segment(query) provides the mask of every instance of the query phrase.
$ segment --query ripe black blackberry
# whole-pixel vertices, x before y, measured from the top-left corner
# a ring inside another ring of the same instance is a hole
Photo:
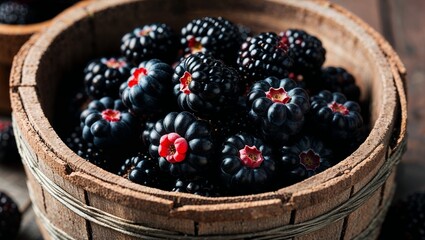
[[[198,53],[190,55],[182,61],[177,66],[173,77],[174,93],[177,97],[177,103],[182,110],[191,112],[199,116],[211,116],[223,113],[232,109],[238,104],[238,100],[242,90],[242,82],[236,70],[231,67],[227,67],[222,61],[217,60],[202,53]]]
[[[248,38],[241,46],[237,60],[238,69],[245,82],[249,85],[254,82],[268,77],[273,76],[280,78],[284,78],[288,76],[290,70],[293,64],[293,60],[288,53],[288,48],[282,44],[280,37],[275,32],[265,32]]]
[[[82,128],[82,136],[85,141],[92,143],[99,148],[103,149],[116,150],[122,151],[132,149],[140,144],[137,133],[140,129],[141,125],[138,118],[137,118],[129,112],[120,99],[115,99],[108,97],[104,97],[99,100],[94,100],[90,102],[87,108],[82,112],[80,117]]]
[[[281,45],[286,48],[290,56],[294,61],[291,71],[296,73],[313,72],[319,72],[326,58],[326,51],[321,42],[317,37],[310,34],[303,30],[299,29],[288,29],[284,31],[279,33],[280,41]]]
[[[305,120],[305,116],[310,109],[310,105],[308,93],[303,89],[298,86],[296,82],[288,78],[280,79],[273,77],[269,77],[263,80],[258,81],[252,85],[250,92],[248,94],[248,103],[249,115],[259,128],[259,133],[264,141],[275,145],[288,143],[294,137],[302,132]]]
[[[344,94],[348,100],[359,102],[360,100],[360,88],[356,85],[356,81],[353,75],[344,68],[342,67],[337,67],[330,66],[322,68],[321,74],[322,73],[321,77],[322,81],[322,88],[328,90],[332,92],[340,92]]]
[[[237,57],[237,52],[242,41],[242,37],[238,26],[227,19],[220,17],[202,17],[204,18],[194,19],[181,29],[181,43],[184,50],[184,54],[188,55],[200,52],[205,53],[210,53],[214,58],[219,59],[230,65],[234,65]]]
[[[33,15],[28,4],[15,1],[2,1],[4,2],[0,2],[0,23],[7,24],[20,24],[18,25],[28,24],[36,21],[32,15]]]
[[[141,62],[138,68],[132,69],[132,76],[128,78],[127,82],[124,82],[120,88],[121,94],[120,92],[121,98],[125,106],[134,114],[140,117],[144,115],[158,114],[167,112],[175,106],[176,101],[172,93],[172,84],[173,70],[170,65],[167,64],[158,59],[152,59],[150,60]]]
[[[111,57],[107,58],[103,57],[91,61],[87,64],[84,70],[84,82],[85,90],[88,96],[92,99],[99,99],[103,97],[108,96],[114,98],[118,98],[119,89],[120,85],[124,82],[130,77],[133,66],[132,64],[128,63],[126,59],[121,57],[119,58]]]
[[[214,159],[214,145],[211,136],[211,132],[209,124],[203,120],[199,120],[191,113],[185,111],[181,112],[171,112],[162,119],[158,120],[149,135],[149,143],[150,141],[149,152],[154,159],[158,159],[159,165],[162,171],[167,172],[176,177],[190,177],[202,175],[209,169]]]
[[[135,65],[139,65],[142,61],[146,61],[155,58],[167,63],[170,64],[175,61],[179,47],[178,36],[170,26],[164,23],[151,23],[133,29],[132,31],[127,33],[122,37],[120,46],[122,54],[130,60]]]
[[[169,177],[165,177],[163,173],[159,170],[158,162],[153,159],[148,153],[139,152],[138,154],[133,156],[126,159],[118,171],[118,175],[127,178],[131,181],[141,185],[158,188],[165,189],[171,185],[171,181]]]
[[[81,133],[81,127],[77,126],[75,129],[69,136],[65,138],[65,144],[78,155],[84,159],[105,170],[109,171],[113,171],[117,161],[111,155],[107,153],[103,150],[95,146],[93,143],[87,142],[82,138]]]
[[[16,203],[9,195],[4,192],[0,192],[0,239],[15,239],[19,231],[22,219],[22,215]]]
[[[192,179],[188,179],[180,178],[176,180],[173,187],[171,191],[176,192],[190,193],[193,194],[203,196],[212,197],[216,197],[220,196],[219,189],[218,191],[218,186],[210,181],[209,179],[201,177],[200,177]]]
[[[280,165],[282,169],[279,180],[282,187],[299,182],[325,170],[332,166],[333,158],[333,151],[325,145],[323,141],[316,137],[305,135],[293,144],[281,146],[280,155]]]
[[[12,0],[2,0],[0,3],[0,23],[11,24],[29,24],[41,22],[50,19],[66,8],[80,0]]]
[[[425,239],[425,192],[418,191],[411,193],[404,198],[401,198],[393,202],[388,211],[385,219],[382,226],[379,238],[380,240],[393,239],[416,240],[419,239]]]
[[[11,119],[7,118],[0,118],[0,162],[11,163],[19,163],[20,161],[20,157],[18,149],[16,143]]]
[[[269,191],[274,184],[276,172],[275,158],[272,151],[272,148],[264,144],[262,140],[251,135],[243,133],[231,136],[224,142],[219,155],[219,159],[221,163],[221,181],[230,194],[247,194],[263,192]]]
[[[327,90],[324,90],[315,95],[310,98],[311,106],[309,117],[309,127],[311,132],[322,136],[327,141],[337,144],[340,144],[351,141],[356,135],[357,137],[363,126],[363,119],[360,106],[357,102],[351,101],[347,101],[346,97],[341,93],[337,92],[331,92]]]

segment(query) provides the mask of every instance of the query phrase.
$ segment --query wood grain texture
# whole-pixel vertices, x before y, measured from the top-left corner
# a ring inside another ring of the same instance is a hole
[[[423,43],[425,41],[424,37],[424,33],[421,27],[425,22],[422,12],[425,9],[424,2],[420,0],[392,0],[388,1],[389,12],[382,13],[383,9],[378,0],[368,1],[362,0],[358,1],[346,0],[333,0],[331,1],[340,4],[359,16],[381,33],[396,35],[385,36],[395,46],[403,61],[407,66],[409,73],[409,79],[408,83],[409,93],[409,144],[408,151],[405,155],[399,169],[398,182],[398,190],[402,196],[409,192],[420,189],[425,189],[425,178],[422,173],[425,169],[425,164],[421,157],[425,154],[421,144],[425,141],[424,136],[425,128],[421,121],[423,121],[425,103],[421,93],[425,86],[425,74],[423,62],[425,62]],[[30,238],[21,238],[24,239],[37,239],[37,235],[29,234],[24,235]],[[5,173],[0,170],[0,178]],[[392,31],[387,31],[389,27]],[[14,173],[18,175],[23,173]]]

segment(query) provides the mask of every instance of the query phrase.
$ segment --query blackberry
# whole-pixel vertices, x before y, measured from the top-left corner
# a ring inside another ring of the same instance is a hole
[[[214,58],[222,60],[229,65],[234,65],[239,47],[242,42],[242,37],[238,26],[227,19],[220,17],[206,17],[198,19],[194,19],[181,29],[181,43],[184,50],[184,54],[188,55],[200,52],[205,53],[210,53]]]
[[[184,179],[180,178],[176,180],[173,188],[172,189],[173,192],[178,192],[189,193],[202,196],[212,197],[216,197],[220,196],[217,185],[211,182],[209,179],[201,177],[197,177],[199,178],[189,179]]]
[[[118,172],[118,175],[129,179],[130,181],[146,186],[165,189],[167,185],[167,187],[171,185],[169,178],[164,177],[159,168],[158,162],[154,160],[148,153],[143,153],[139,152],[137,155],[127,158],[122,166]]]
[[[241,35],[242,40],[243,40],[242,42],[246,41],[248,38],[253,36],[253,34],[252,30],[248,27],[244,25],[240,24],[237,24],[239,31]]]
[[[280,182],[284,185],[290,185],[308,178],[325,170],[332,166],[333,158],[333,151],[325,145],[319,138],[312,136],[305,135],[292,145],[284,145],[281,149],[280,154],[280,163],[282,167],[282,171]]]
[[[199,116],[211,116],[219,114],[232,109],[237,105],[239,97],[242,91],[242,82],[236,70],[231,67],[227,67],[223,62],[201,53],[190,55],[177,65],[173,78],[174,88],[174,93],[177,97],[177,101],[180,109],[191,112]]]
[[[385,219],[382,225],[380,234],[379,239],[383,240],[386,239],[401,239],[410,240],[425,239],[425,192],[418,191],[410,193],[407,197],[396,200],[390,206]]]
[[[0,162],[15,163],[21,162],[20,161],[20,157],[18,149],[16,144],[15,137],[12,124],[11,119],[7,118],[0,118]]]
[[[313,95],[310,100],[311,104],[311,109],[309,117],[309,126],[312,132],[322,136],[328,141],[340,144],[348,142],[352,140],[354,136],[357,136],[362,129],[363,125],[363,118],[362,118],[360,105],[356,102],[352,101],[347,101],[346,97],[342,93],[336,92],[331,92],[327,90],[323,90],[316,95]]]
[[[141,62],[137,69],[132,69],[132,76],[125,82],[121,88],[121,98],[125,106],[134,114],[140,117],[140,116],[148,114],[157,114],[166,112],[174,105],[175,101],[172,94],[172,84],[173,70],[170,65],[167,64],[158,59],[152,59],[147,61]]]
[[[95,146],[93,143],[87,142],[82,138],[81,133],[81,127],[76,127],[74,131],[67,137],[65,139],[65,144],[78,155],[82,158],[105,170],[109,171],[113,171],[116,164],[114,160],[112,156],[101,149]]]
[[[344,68],[338,67],[329,66],[322,68],[322,74],[321,78],[323,82],[322,84],[323,88],[332,92],[340,92],[344,94],[348,100],[359,102],[360,100],[360,88],[356,85],[356,81],[353,75]]]
[[[84,70],[84,84],[87,95],[94,99],[99,99],[103,97],[108,96],[114,98],[118,98],[119,89],[120,85],[124,82],[130,77],[133,66],[124,58],[120,57],[121,58],[109,57],[111,58],[101,57],[103,58],[94,59],[88,63]]]
[[[293,59],[289,56],[287,47],[282,44],[281,39],[275,32],[265,32],[248,38],[241,46],[237,60],[238,69],[247,84],[249,85],[254,82],[268,77],[273,76],[280,78],[284,78],[288,76],[290,70],[293,64]]]
[[[149,143],[150,141],[149,151],[152,157],[158,160],[161,170],[177,177],[190,177],[204,174],[209,168],[214,158],[214,145],[211,136],[211,132],[209,124],[203,120],[199,120],[191,113],[184,111],[182,112],[171,112],[162,119],[158,120],[149,135]]]
[[[2,1],[4,2],[0,2],[0,23],[7,24],[14,24],[19,25],[28,24],[36,21],[28,4],[24,3],[20,3],[15,1]]]
[[[297,83],[289,78],[279,79],[275,77],[269,77],[263,80],[258,81],[252,85],[251,90],[248,94],[248,103],[249,115],[259,127],[260,133],[265,142],[272,142],[276,145],[288,143],[291,138],[300,134],[303,129],[305,119],[305,115],[309,110],[310,106],[308,93],[303,89],[298,87]]]
[[[270,190],[270,187],[273,186],[275,180],[276,170],[275,158],[273,155],[272,148],[264,144],[262,140],[251,135],[241,133],[229,137],[223,144],[219,159],[221,162],[221,179],[225,187],[230,193],[237,194],[246,194],[264,192]]]
[[[82,126],[82,136],[85,141],[89,142],[102,149],[120,149],[121,152],[124,149],[130,149],[138,145],[139,145],[138,136],[135,134],[139,131],[140,125],[139,120],[129,112],[120,99],[115,99],[108,97],[104,97],[99,100],[94,100],[90,102],[87,108],[82,112],[80,117]]]
[[[16,203],[9,195],[4,192],[0,192],[0,239],[15,239],[19,231],[22,219],[22,215]]]
[[[159,59],[164,62],[171,64],[176,58],[179,47],[178,36],[171,27],[164,23],[151,23],[135,28],[130,32],[126,33],[121,40],[121,53],[136,65],[140,64],[142,61],[146,61],[155,58]]]
[[[286,29],[288,30],[279,33],[280,41],[281,45],[286,48],[288,52],[290,57],[295,61],[292,67],[292,71],[296,73],[312,72],[316,71],[319,72],[321,67],[325,61],[326,57],[326,51],[321,42],[317,37],[310,34],[300,29]]]

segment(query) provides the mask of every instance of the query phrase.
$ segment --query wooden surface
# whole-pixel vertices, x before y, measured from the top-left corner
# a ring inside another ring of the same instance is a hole
[[[422,97],[422,92],[425,88],[425,48],[422,47],[425,40],[425,31],[421,29],[425,22],[425,17],[422,13],[425,8],[425,1],[419,0],[360,0],[356,1],[348,0],[332,0],[331,2],[337,3],[345,7],[363,19],[384,36],[396,50],[407,68],[408,74],[408,99],[409,103],[408,148],[399,167],[397,178],[398,185],[396,192],[396,198],[401,198],[415,191],[421,190],[425,190],[425,161],[423,157],[425,154],[425,148],[421,146],[425,141],[425,124],[422,119],[425,114],[425,98]],[[19,206],[24,212],[24,217],[18,239],[26,239],[30,240],[34,239],[41,240],[42,238],[35,224],[34,214],[29,206],[30,203],[25,183],[25,176],[19,163],[12,165],[0,165],[0,190],[6,191],[17,201]]]

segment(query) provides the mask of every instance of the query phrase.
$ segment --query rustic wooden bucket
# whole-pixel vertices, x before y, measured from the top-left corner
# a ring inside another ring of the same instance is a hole
[[[33,34],[38,32],[50,25],[51,19],[45,21],[37,23],[22,25],[16,25],[4,24],[0,23],[0,114],[10,114],[11,110],[10,104],[9,89],[9,79],[10,71],[14,56],[16,55],[21,47]],[[75,5],[81,5],[84,3],[78,3]]]
[[[406,147],[407,102],[404,82],[406,70],[395,52],[382,37],[358,18],[339,6],[323,1],[273,0],[196,1],[192,0],[175,1],[171,0],[111,0],[93,2],[87,6],[76,8],[54,21],[50,28],[32,37],[23,47],[13,62],[10,93],[17,141],[27,174],[30,193],[39,226],[45,239],[131,239],[135,238],[162,239],[329,239],[377,239],[381,224],[394,194],[396,167]],[[67,76],[93,57],[119,52],[119,40],[124,33],[139,25],[156,21],[167,22],[177,29],[193,18],[202,16],[222,16],[251,27],[253,31],[280,31],[288,27],[303,28],[322,39],[327,51],[326,65],[338,65],[347,68],[358,79],[362,92],[362,99],[370,101],[371,131],[364,143],[351,155],[334,167],[304,181],[273,192],[244,196],[212,198],[164,191],[135,184],[126,179],[105,171],[80,158],[66,146],[57,133],[52,122],[56,115],[55,102],[65,90],[58,87],[60,81],[68,81]]]

